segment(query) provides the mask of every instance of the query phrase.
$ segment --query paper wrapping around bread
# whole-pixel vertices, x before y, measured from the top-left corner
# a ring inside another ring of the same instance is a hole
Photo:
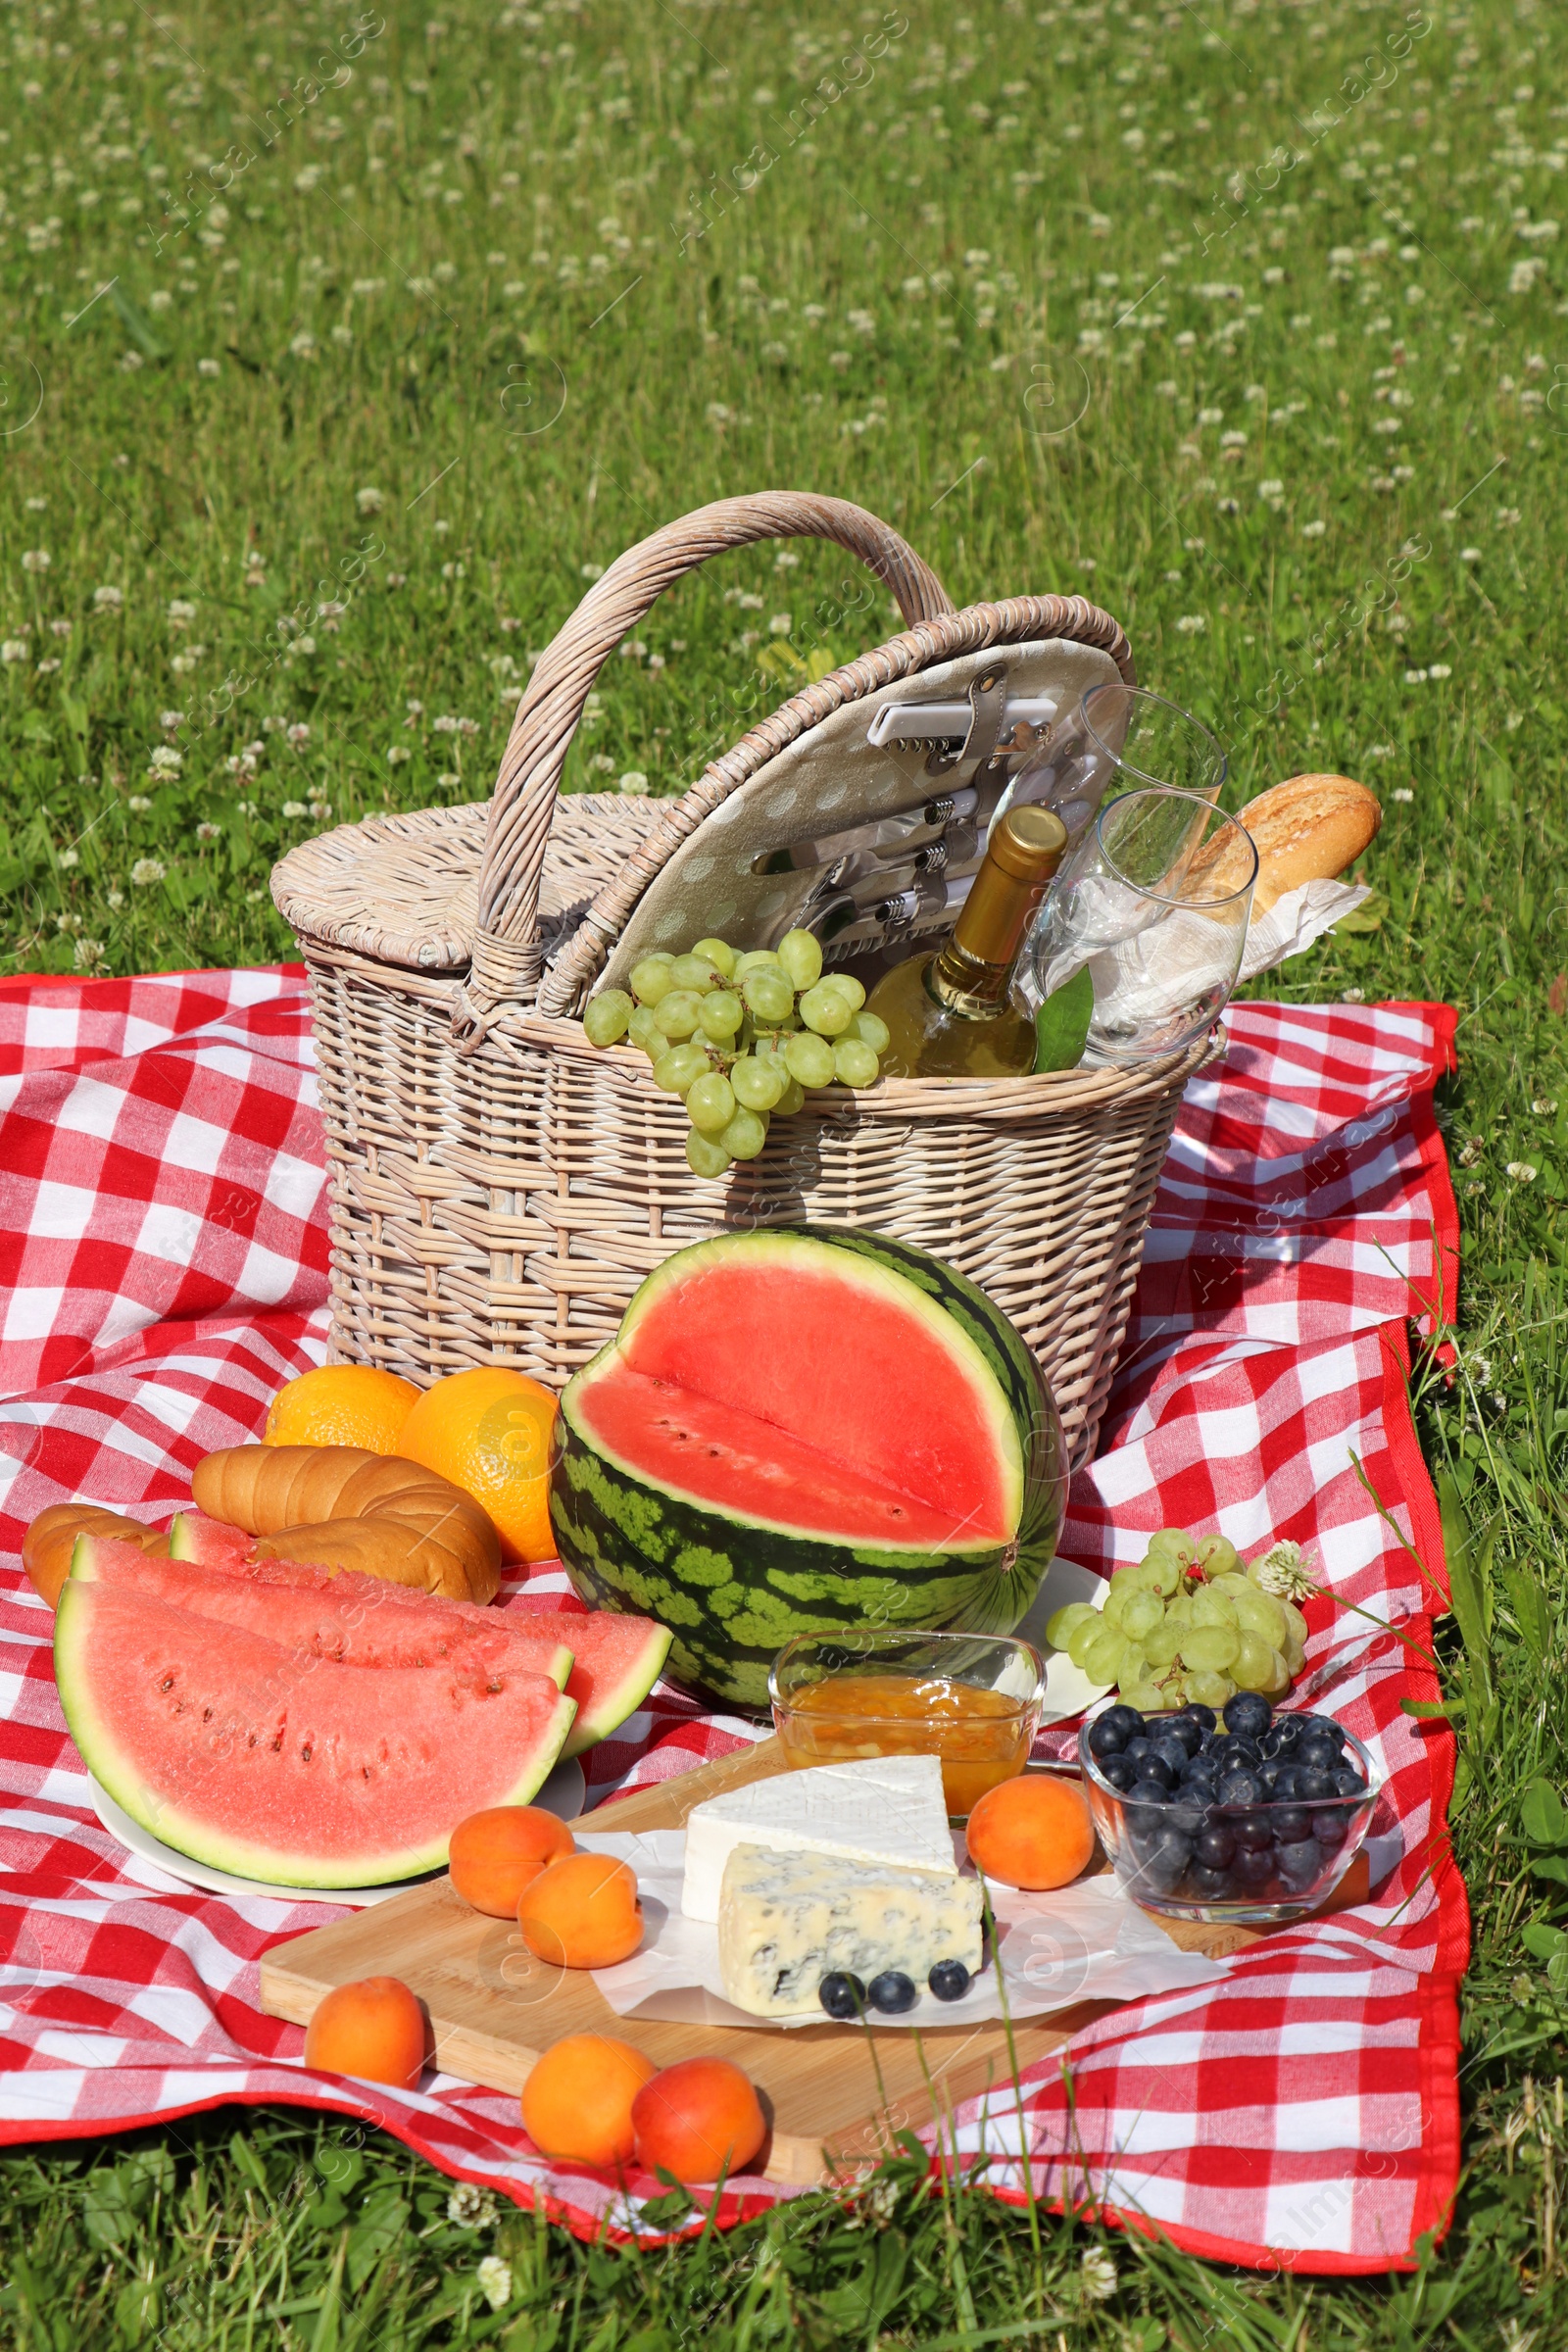
[[[1334,880],[1360,857],[1376,836],[1382,821],[1381,804],[1365,786],[1341,775],[1299,774],[1260,794],[1238,812],[1239,821],[1251,837],[1258,854],[1258,870],[1252,905],[1254,917],[1268,913],[1282,897],[1310,882]]]
[[[321,1567],[334,1574],[349,1568],[458,1600],[486,1604],[500,1589],[500,1540],[486,1511],[466,1492],[417,1464],[350,1447],[272,1446],[257,1445],[220,1450],[205,1457],[192,1476],[193,1500],[209,1516],[257,1536],[256,1555]]]

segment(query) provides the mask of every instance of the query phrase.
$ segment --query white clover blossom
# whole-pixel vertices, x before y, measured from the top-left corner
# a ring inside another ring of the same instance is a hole
[[[1107,2301],[1116,2294],[1118,2283],[1118,2273],[1112,2258],[1102,2248],[1091,2247],[1085,2251],[1080,2264],[1080,2290],[1085,2300],[1092,2303]]]
[[[1314,1574],[1301,1545],[1294,1541],[1282,1540],[1250,1564],[1247,1572],[1259,1589],[1275,1596],[1297,1603],[1317,1593],[1323,1589],[1321,1578]]]
[[[511,2265],[497,2255],[483,2257],[477,2268],[476,2276],[480,2290],[493,2311],[501,2311],[509,2302],[512,2290],[513,2277]]]
[[[645,772],[638,770],[630,770],[622,773],[618,780],[618,789],[620,793],[629,797],[641,797],[649,792],[649,780]]]
[[[40,573],[48,570],[52,564],[52,557],[48,550],[42,548],[24,551],[21,560],[23,570],[31,573]]]
[[[132,885],[139,888],[150,887],[166,878],[167,868],[163,861],[150,858],[136,859],[130,870],[129,878]]]
[[[123,604],[123,592],[117,586],[107,584],[96,587],[93,593],[93,606],[96,611],[120,611]]]
[[[1506,1174],[1511,1181],[1527,1185],[1532,1184],[1536,1181],[1539,1171],[1535,1165],[1524,1161],[1509,1161],[1506,1166]]]

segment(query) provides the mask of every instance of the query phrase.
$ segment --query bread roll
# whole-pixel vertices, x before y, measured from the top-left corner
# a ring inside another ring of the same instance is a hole
[[[62,1504],[49,1507],[31,1522],[25,1533],[22,1549],[23,1565],[35,1590],[52,1608],[57,1605],[61,1589],[68,1576],[76,1537],[84,1535],[134,1544],[147,1554],[167,1554],[168,1535],[100,1507],[78,1504]]]
[[[1239,821],[1251,836],[1258,852],[1258,873],[1253,898],[1253,911],[1265,914],[1283,895],[1310,880],[1336,878],[1365,851],[1380,829],[1382,809],[1375,796],[1363,785],[1341,775],[1299,774],[1260,794],[1238,812]]]
[[[461,1488],[415,1463],[351,1447],[252,1446],[215,1451],[198,1464],[192,1481],[193,1500],[207,1515],[259,1537],[257,1555],[319,1566],[334,1574],[347,1567],[457,1600],[487,1604],[500,1589],[500,1540],[486,1511]]]

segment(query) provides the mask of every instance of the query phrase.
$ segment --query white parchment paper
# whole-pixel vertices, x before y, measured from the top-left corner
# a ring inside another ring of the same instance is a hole
[[[1182,1952],[1120,1889],[1108,1872],[1054,1893],[1033,1894],[999,1886],[990,1889],[998,1926],[997,1949],[963,2000],[941,2004],[923,1987],[914,2008],[902,2017],[876,2016],[877,2026],[924,2030],[1000,2020],[1005,2012],[1016,2018],[1038,2016],[1084,2000],[1128,1999],[1213,1982],[1224,1970],[1201,1955]],[[615,2015],[652,2020],[757,2029],[834,2025],[822,2012],[784,2020],[760,2019],[726,2001],[722,1992],[715,1926],[686,1919],[679,1909],[686,1838],[683,1829],[622,1834],[576,1829],[577,1845],[629,1862],[636,1871],[645,1918],[644,1946],[630,1959],[592,1976]],[[850,2020],[840,2030],[858,2033],[858,2021]],[[956,1863],[963,1858],[956,1838]]]

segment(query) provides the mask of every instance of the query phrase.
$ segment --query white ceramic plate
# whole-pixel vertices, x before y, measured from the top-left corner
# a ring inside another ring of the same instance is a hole
[[[1064,1651],[1054,1650],[1045,1640],[1045,1626],[1058,1609],[1076,1601],[1102,1609],[1108,1590],[1108,1582],[1079,1564],[1059,1556],[1054,1560],[1024,1621],[1015,1630],[1018,1637],[1032,1642],[1045,1655],[1047,1679],[1041,1728],[1083,1714],[1114,1687],[1092,1682]]]
[[[94,1780],[89,1780],[93,1806],[103,1827],[127,1848],[133,1861],[145,1867],[127,1869],[127,1875],[160,1892],[174,1891],[181,1884],[227,1895],[259,1896],[276,1900],[313,1900],[361,1907],[376,1904],[421,1882],[417,1880],[355,1888],[290,1886],[234,1876],[183,1855],[159,1840],[129,1817]],[[573,1758],[558,1766],[531,1801],[564,1821],[575,1820],[583,1812],[586,1785],[580,1764]]]

